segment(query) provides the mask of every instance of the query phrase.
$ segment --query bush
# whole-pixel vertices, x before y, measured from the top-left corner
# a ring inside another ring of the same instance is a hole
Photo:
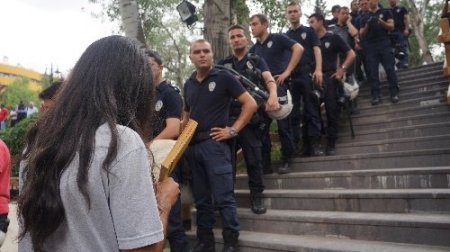
[[[11,154],[12,160],[12,172],[11,176],[18,176],[18,164],[20,160],[20,156],[25,146],[25,141],[26,135],[31,126],[35,124],[39,115],[36,113],[30,117],[23,120],[18,123],[13,127],[7,128],[6,130],[0,131],[0,138],[5,142],[9,149]]]

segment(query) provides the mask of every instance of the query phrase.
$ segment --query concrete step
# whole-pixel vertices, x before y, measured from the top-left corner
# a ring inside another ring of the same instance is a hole
[[[364,154],[341,155],[331,156],[307,157],[292,158],[291,163],[291,168],[295,171],[299,172],[322,171],[357,170],[397,168],[422,167],[426,167],[447,166],[450,162],[450,148],[443,148],[441,149],[413,150],[392,152],[384,152]]]
[[[350,189],[396,189],[429,188],[445,188],[450,189],[450,166],[445,166],[441,167],[426,167],[412,168],[390,169],[354,170],[316,172],[295,172],[283,175],[274,174],[264,175],[264,181],[265,189],[269,190],[278,189]],[[248,189],[248,178],[246,174],[239,174],[236,178],[235,189]]]
[[[397,70],[397,75],[400,76],[407,75],[412,73],[421,72],[425,73],[429,71],[436,70],[441,70],[442,72],[443,66],[443,62],[436,62],[438,63],[426,64],[428,65],[417,66],[406,69]]]
[[[445,148],[449,147],[450,139],[450,134],[445,135],[408,138],[392,139],[376,141],[360,142],[355,143],[349,142],[342,144],[337,144],[336,149],[338,155],[346,155],[367,153],[388,152],[398,151],[417,150],[421,150],[437,148]],[[326,143],[322,145],[326,147]]]
[[[397,74],[398,80],[401,84],[402,81],[406,81],[418,78],[430,77],[437,76],[441,76],[442,78],[446,78],[444,77],[442,69],[436,69],[430,68],[432,69],[428,69],[425,71],[417,71],[411,72],[407,74]]]
[[[242,230],[256,232],[264,232],[285,235],[307,235],[331,237],[340,237],[350,239],[404,243],[424,245],[443,246],[450,247],[450,215],[424,214],[368,213],[316,211],[268,210],[266,214],[260,215],[253,214],[250,210],[246,209],[238,209],[239,220]],[[221,226],[218,220],[217,227]]]
[[[403,116],[392,118],[387,119],[383,121],[374,121],[368,119],[364,121],[360,120],[353,120],[353,127],[355,131],[361,131],[374,130],[382,128],[393,128],[417,125],[439,123],[444,123],[450,121],[450,110],[448,111],[440,112],[434,113],[434,112],[422,115],[407,116]],[[344,112],[341,117],[340,128],[341,132],[348,132],[350,129],[350,125],[346,114]]]
[[[401,100],[405,100],[417,98],[424,96],[430,97],[435,96],[439,97],[442,93],[446,93],[448,87],[449,81],[441,81],[437,82],[431,83],[424,87],[423,85],[418,85],[413,88],[409,88],[406,90],[402,90],[401,94],[400,96]],[[369,95],[364,96],[360,96],[357,101],[362,104],[366,104],[366,103],[371,101],[372,97]],[[387,90],[382,93],[386,101],[389,101],[390,96]]]
[[[347,251],[369,252],[448,252],[450,247],[427,246],[423,245],[415,245],[403,243],[394,243],[359,240],[349,239],[345,237],[329,237],[306,235],[293,235],[258,232],[254,232],[242,230],[239,237],[239,251],[242,252],[349,252]],[[221,235],[222,230],[216,229],[214,230],[216,245],[216,251],[220,251],[223,247],[223,241]],[[195,229],[186,234],[191,240],[191,244],[195,244]]]
[[[398,110],[408,108],[415,108],[420,107],[426,105],[447,105],[446,97],[444,93],[440,93],[436,96],[435,94],[430,94],[429,96],[425,95],[418,98],[402,100],[401,98],[397,104],[393,104],[388,97],[383,103],[375,106],[371,105],[370,101],[362,102],[358,102],[358,108],[362,115],[368,111],[373,112],[382,112],[387,113]]]
[[[304,189],[282,190],[264,190],[265,205],[268,209],[291,210],[332,211],[367,212],[394,213],[413,213],[424,212],[431,213],[448,214],[450,219],[450,188],[440,189],[433,188],[431,189]],[[250,194],[249,190],[235,190],[235,193],[238,207],[250,208]]]
[[[450,106],[442,103],[437,104],[423,104],[419,107],[400,108],[400,109],[385,111],[374,111],[368,110],[356,115],[352,115],[353,123],[357,124],[360,123],[366,123],[382,122],[393,119],[398,118],[413,116],[428,115],[434,113],[450,112]],[[342,117],[345,121],[344,115],[346,114],[342,113]]]
[[[400,95],[404,91],[411,89],[417,88],[417,85],[422,85],[424,88],[433,83],[440,82],[448,81],[448,79],[447,79],[441,75],[435,75],[431,76],[419,77],[412,79],[404,80],[399,81]],[[370,96],[371,90],[371,85],[369,84],[365,84],[361,86],[359,95],[362,96]],[[382,95],[387,94],[389,94],[388,89],[388,84],[386,81],[382,81],[384,82],[381,82],[381,87]]]
[[[446,135],[450,130],[450,122],[441,122],[443,123],[438,123],[422,124],[418,125],[397,127],[387,128],[374,129],[370,130],[361,130],[355,131],[355,136],[353,139],[348,130],[345,130],[339,134],[338,143],[359,142],[373,141],[390,139],[405,138],[424,137],[429,136]]]

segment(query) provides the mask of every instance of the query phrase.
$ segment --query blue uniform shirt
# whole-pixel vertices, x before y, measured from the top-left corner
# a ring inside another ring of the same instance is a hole
[[[213,68],[209,72],[207,77],[200,83],[196,78],[196,72],[194,72],[184,85],[185,111],[189,112],[190,117],[198,122],[197,132],[208,131],[213,127],[224,127],[228,124],[230,106],[233,99],[238,97],[246,91],[238,80],[224,70],[220,70]]]
[[[364,37],[364,40],[370,43],[375,43],[380,41],[389,40],[389,37],[388,30],[384,29],[378,22],[378,24],[370,25],[368,29],[367,33]],[[393,19],[391,11],[387,9],[379,9],[374,13],[372,12],[368,12],[363,14],[360,20],[360,27],[363,28],[367,23],[371,17],[375,18],[379,18],[385,21],[390,20],[388,19]]]
[[[299,43],[304,47],[304,51],[300,61],[297,67],[301,67],[307,65],[311,66],[311,67],[315,65],[315,58],[313,48],[315,46],[320,47],[320,41],[315,32],[312,28],[301,25],[301,26],[294,30],[293,29],[289,29],[286,34],[289,37]]]
[[[272,75],[277,75],[282,73],[286,68],[289,62],[291,55],[291,48],[296,42],[283,34],[270,34],[267,38],[263,43],[257,42],[251,47],[250,52],[258,55],[262,57],[267,63],[269,68]]]
[[[320,39],[321,43],[322,63],[322,70],[324,73],[331,72],[335,72],[337,68],[337,58],[338,54],[346,54],[350,49],[349,45],[338,35],[332,32],[328,32]]]
[[[391,9],[392,15],[394,20],[394,24],[395,26],[394,30],[399,31],[403,31],[405,28],[404,18],[408,13],[407,9],[405,7],[401,6],[396,6],[392,8]]]
[[[166,127],[165,120],[168,118],[177,118],[181,119],[182,109],[183,103],[178,89],[165,81],[164,81],[156,87],[156,96],[154,109],[155,111],[153,115],[154,119],[152,123],[153,131],[153,137],[156,137]]]
[[[223,65],[227,67],[235,70],[242,74],[248,78],[251,77],[246,74],[246,70],[253,70],[253,68],[258,68],[261,72],[270,71],[268,66],[264,59],[258,55],[254,55],[251,57],[255,57],[255,60],[251,60],[249,63],[249,54],[247,54],[240,60],[239,60],[235,57],[232,55],[226,58],[219,61],[218,65]]]

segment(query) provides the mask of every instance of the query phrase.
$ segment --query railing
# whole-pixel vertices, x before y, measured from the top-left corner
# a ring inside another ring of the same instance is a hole
[[[445,76],[449,76],[450,78],[450,66],[448,65],[450,61],[450,14],[448,11],[448,2],[447,0],[443,10],[440,22],[440,32],[437,39],[440,43],[444,43],[445,49],[445,59],[443,67],[443,75]],[[450,84],[448,89],[447,96],[447,101],[450,106]]]

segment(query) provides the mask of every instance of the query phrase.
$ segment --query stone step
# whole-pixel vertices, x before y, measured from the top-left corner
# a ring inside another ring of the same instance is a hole
[[[433,189],[318,189],[264,190],[264,201],[268,209],[289,210],[333,211],[365,212],[396,213],[417,213],[421,212],[446,214],[450,217],[450,189],[446,188],[442,189],[431,188]],[[249,190],[235,190],[236,199],[238,207],[250,208],[250,194]]]
[[[445,135],[450,131],[450,122],[443,122],[441,123],[436,123],[424,124],[409,126],[386,128],[373,129],[367,130],[361,130],[355,131],[355,135],[354,139],[349,131],[350,130],[345,130],[339,134],[338,143],[357,142],[361,142],[381,140],[403,138],[409,138],[430,136]]]
[[[402,99],[396,104],[392,104],[390,98],[386,98],[383,103],[375,106],[371,105],[370,101],[362,102],[358,102],[358,108],[361,114],[363,114],[369,111],[372,112],[382,112],[387,113],[398,110],[408,108],[415,108],[420,107],[426,105],[446,105],[447,101],[446,102],[446,97],[444,93],[439,93],[437,97],[435,94],[425,95],[418,98],[402,100]]]
[[[350,239],[404,243],[450,247],[450,215],[426,214],[371,213],[340,212],[328,211],[307,211],[275,210],[269,209],[266,214],[260,215],[253,214],[249,209],[244,209],[238,208],[239,222],[242,230],[254,232],[264,232],[283,235],[307,235],[331,237],[340,237]],[[217,221],[217,227],[220,227],[220,221]],[[216,214],[216,220],[220,219]]]
[[[253,232],[242,230],[239,237],[239,251],[242,252],[346,252],[350,251],[369,252],[448,252],[450,249],[449,247],[445,247],[418,245],[414,244],[381,242],[361,240],[349,239],[345,237],[329,237],[306,235],[293,235],[257,232]],[[223,242],[221,234],[222,230],[216,229],[214,230],[216,245],[216,251],[220,251],[223,247]],[[191,240],[191,244],[195,244],[195,229],[186,233]]]
[[[337,155],[346,155],[367,153],[388,152],[398,151],[415,150],[420,150],[438,148],[444,148],[449,147],[450,139],[450,134],[446,134],[448,135],[443,135],[427,137],[402,138],[398,139],[392,139],[377,141],[363,142],[359,142],[355,143],[349,142],[342,144],[337,144],[336,147]],[[326,143],[322,144],[325,148]]]
[[[450,121],[450,111],[444,111],[446,112],[430,113],[422,115],[408,116],[403,116],[394,118],[390,118],[383,121],[374,121],[369,119],[364,121],[360,120],[353,120],[353,127],[355,131],[361,131],[374,130],[382,128],[393,128],[417,125],[439,123],[444,123]],[[350,126],[346,112],[341,115],[340,132],[347,132],[350,130]]]
[[[416,71],[405,74],[397,74],[398,80],[400,82],[417,78],[429,77],[436,76],[440,76],[444,78],[443,72],[442,69],[436,69],[430,68],[432,69],[428,69],[425,71]]]
[[[264,184],[266,190],[281,189],[351,189],[392,189],[425,188],[445,188],[450,189],[450,165],[443,167],[430,167],[391,169],[355,170],[316,172],[295,172],[283,175],[273,174],[264,176]],[[248,189],[248,178],[246,174],[238,174],[236,179],[235,189]]]
[[[409,89],[416,88],[417,85],[421,85],[426,88],[429,84],[437,82],[442,82],[447,80],[448,81],[446,78],[441,75],[435,75],[431,76],[428,76],[416,78],[399,82],[400,93]],[[361,86],[360,91],[360,96],[370,96],[371,90],[371,85],[369,84],[365,84]],[[381,82],[381,88],[382,94],[389,94],[388,91],[388,83],[384,81],[385,82]]]
[[[450,112],[450,106],[441,103],[439,104],[423,104],[423,106],[417,107],[402,108],[394,110],[386,111],[374,111],[368,110],[356,115],[352,115],[352,119],[354,124],[362,123],[366,123],[383,122],[388,120],[397,118],[413,116],[428,115],[434,113]],[[342,117],[345,121],[344,117],[346,112],[342,113]]]
[[[442,93],[446,93],[448,86],[448,81],[440,81],[442,82],[437,82],[431,83],[428,85],[424,87],[422,85],[402,91],[400,97],[402,101],[417,98],[424,96],[433,97],[431,96],[436,96],[438,97],[442,95]],[[362,104],[366,104],[366,103],[371,101],[372,97],[369,95],[365,95],[367,96],[361,96],[358,98],[358,102]],[[386,90],[387,91],[382,93],[385,98],[386,101],[389,101],[389,96],[390,98],[388,91]]]
[[[438,149],[414,150],[391,152],[387,152],[345,155],[327,156],[311,157],[303,158],[305,157],[293,158],[291,161],[291,168],[295,171],[301,172],[319,171],[354,170],[380,169],[395,168],[424,167],[428,167],[445,166],[450,164],[450,148],[446,148]]]
[[[397,70],[398,77],[399,76],[407,75],[409,74],[417,72],[422,72],[426,73],[428,71],[437,70],[441,70],[442,72],[443,66],[443,62],[436,62],[438,63],[434,63],[420,66],[411,67],[413,68],[403,69]]]

